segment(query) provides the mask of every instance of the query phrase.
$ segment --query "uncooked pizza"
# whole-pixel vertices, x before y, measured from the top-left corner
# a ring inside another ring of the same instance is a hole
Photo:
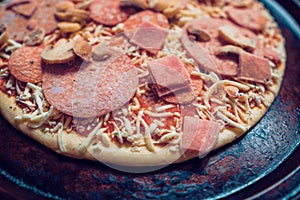
[[[75,0],[69,1],[47,0],[16,0],[2,2],[0,9],[0,106],[2,115],[17,129],[58,153],[80,159],[87,159],[127,166],[156,166],[180,162],[196,157],[203,157],[213,150],[230,143],[244,134],[261,119],[278,93],[284,72],[285,64],[284,40],[275,21],[262,4],[254,0],[113,0]]]

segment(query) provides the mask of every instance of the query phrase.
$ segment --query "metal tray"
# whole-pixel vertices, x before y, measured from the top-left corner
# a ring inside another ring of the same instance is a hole
[[[109,199],[216,199],[220,198],[231,199],[257,198],[270,199],[286,198],[290,199],[299,198],[300,186],[300,149],[299,145],[300,141],[299,127],[300,123],[300,57],[300,33],[298,23],[274,0],[262,0],[271,11],[281,28],[286,38],[286,45],[288,56],[287,68],[282,87],[278,96],[263,119],[243,137],[231,144],[211,153],[205,158],[201,160],[197,158],[180,164],[175,164],[154,172],[142,174],[134,174],[119,172],[107,167],[100,163],[83,160],[72,159],[55,153],[20,133],[11,126],[0,115],[0,199]]]

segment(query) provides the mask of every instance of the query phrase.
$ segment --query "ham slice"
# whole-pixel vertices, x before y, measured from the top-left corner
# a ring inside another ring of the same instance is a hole
[[[141,24],[130,40],[130,42],[152,53],[155,53],[162,48],[166,38],[168,34],[168,31],[148,21],[146,21]]]
[[[186,116],[184,117],[183,126],[183,133],[182,144],[183,150],[186,151],[186,150],[198,153],[200,157],[203,157],[213,149],[217,142],[217,139],[220,132],[221,126],[219,123],[213,121],[205,120],[200,119],[195,117]]]
[[[182,35],[181,41],[184,48],[186,50],[190,57],[191,57],[199,64],[201,68],[203,68],[209,71],[212,71],[216,72],[218,71],[215,63],[214,63],[207,50],[197,43],[196,42],[189,39],[188,35],[184,34]]]
[[[181,62],[178,57],[174,56],[166,56],[166,57],[148,62],[149,69],[153,83],[154,90],[155,90],[158,96],[168,102],[173,103],[186,103],[192,101],[195,97],[192,90],[191,86],[191,82],[187,72],[184,66]]]
[[[271,78],[271,70],[269,62],[267,59],[260,57],[256,55],[245,52],[244,52],[240,54],[239,59],[239,64],[240,70],[238,76],[240,79],[257,82],[262,83],[267,83]]]

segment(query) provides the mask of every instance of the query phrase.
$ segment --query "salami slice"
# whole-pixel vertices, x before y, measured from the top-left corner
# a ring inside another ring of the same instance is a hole
[[[112,26],[116,25],[121,22],[125,21],[128,17],[128,13],[122,10],[121,9],[120,4],[120,0],[95,0],[90,4],[89,8],[91,13],[91,17],[95,22],[110,26]]]
[[[28,32],[27,28],[27,24],[28,20],[25,17],[18,15],[12,11],[10,10],[4,10],[6,11],[1,11],[1,15],[0,19],[1,23],[5,24],[7,28],[8,37],[16,41],[23,41],[23,39]]]
[[[15,77],[19,80],[24,82],[37,83],[42,81],[42,76],[41,57],[40,55],[42,51],[42,48],[38,47],[22,47],[13,52],[10,57],[8,63],[8,68],[13,76]]]
[[[57,21],[56,21],[54,13],[55,13],[56,6],[58,2],[57,0],[45,0],[41,1],[38,1],[37,7],[39,8],[34,12],[28,23],[27,28],[30,28],[31,30],[40,29],[44,29],[46,34],[52,33],[57,27]]]
[[[229,7],[227,11],[228,14],[230,19],[237,24],[243,27],[248,28],[254,31],[259,31],[263,30],[267,21],[266,17],[262,15],[260,10],[256,6],[249,8],[239,8]]]
[[[163,14],[154,12],[149,10],[146,10],[130,16],[124,23],[124,30],[127,37],[130,38],[133,36],[134,32],[134,30],[137,30],[143,22],[150,22],[161,27],[162,28],[168,29],[169,27],[169,23],[167,18]]]
[[[119,108],[128,102],[133,96],[138,85],[138,75],[135,67],[127,56],[118,54],[120,55],[110,57],[109,59],[101,62],[87,63],[89,62],[76,61],[72,66],[62,65],[52,66],[50,65],[45,67],[42,87],[47,101],[57,109],[64,113],[81,118],[87,118],[104,115]]]
[[[31,17],[35,11],[37,7],[37,2],[33,0],[32,0],[27,3],[21,4],[16,5],[12,7],[12,10],[15,11],[15,12],[25,16],[26,17]]]

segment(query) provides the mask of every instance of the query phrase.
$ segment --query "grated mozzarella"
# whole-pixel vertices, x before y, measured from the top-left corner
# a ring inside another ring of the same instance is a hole
[[[226,122],[230,125],[234,127],[238,128],[245,132],[249,129],[249,127],[244,125],[242,125],[233,121],[224,115],[222,112],[218,111],[217,111],[216,115],[222,120]]]
[[[154,145],[153,142],[150,131],[149,127],[146,122],[142,119],[140,120],[145,129],[145,133],[144,138],[146,145],[147,149],[152,152],[155,152],[156,150]]]
[[[62,132],[63,134],[63,127],[62,123],[58,123],[59,128],[58,131],[57,135],[58,141],[58,146],[61,152],[67,152],[66,148],[63,143]]]
[[[54,107],[52,106],[50,106],[50,108],[48,112],[43,112],[45,113],[41,114],[43,116],[39,122],[40,123],[35,124],[37,123],[28,123],[28,127],[33,128],[38,128],[42,126],[48,119],[51,115]]]
[[[89,133],[88,137],[81,143],[78,149],[81,153],[84,149],[87,149],[94,137],[102,125],[102,120],[101,122],[97,124],[97,125],[93,130],[93,131]]]
[[[156,113],[149,111],[145,111],[144,113],[152,117],[158,117],[156,118],[165,117],[171,117],[175,115],[171,112],[157,113]]]

